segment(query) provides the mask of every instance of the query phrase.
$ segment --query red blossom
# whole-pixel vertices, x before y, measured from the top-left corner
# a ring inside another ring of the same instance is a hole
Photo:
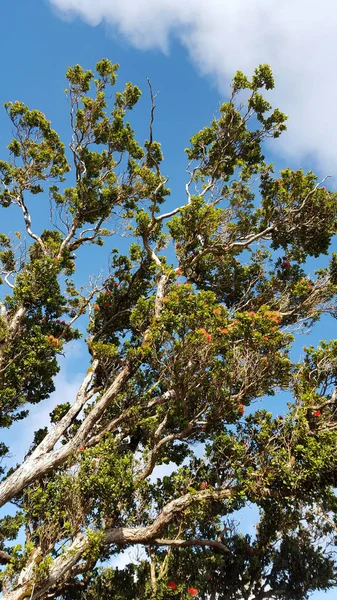
[[[82,444],[79,448],[79,451],[84,451],[85,449],[85,448]]]
[[[203,481],[200,486],[201,488],[202,489],[206,489],[208,485],[207,482]]]
[[[177,589],[177,584],[173,581],[169,581],[168,584],[167,584],[170,589],[175,590]]]
[[[218,308],[217,308],[213,310],[214,313],[220,315],[221,314],[221,310]]]
[[[264,336],[263,339],[263,341],[268,342],[269,341],[269,337],[268,336]]]
[[[100,308],[98,304],[95,304],[94,307],[95,310],[99,310]]]
[[[239,404],[237,411],[238,412],[243,415],[245,411],[245,408],[243,404]]]
[[[282,265],[281,265],[283,269],[289,269],[291,266],[289,262],[290,261],[285,261],[287,260],[283,261]]]
[[[180,268],[176,268],[175,271],[178,275],[182,275],[182,272]]]
[[[194,597],[198,595],[198,591],[197,589],[193,587],[189,587],[188,589],[188,593],[192,596]]]
[[[315,417],[317,417],[321,416],[321,411],[319,410],[317,410],[313,413]]]

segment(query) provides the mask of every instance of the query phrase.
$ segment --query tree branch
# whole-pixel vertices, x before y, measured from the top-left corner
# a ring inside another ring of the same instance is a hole
[[[186,547],[195,547],[193,546],[208,547],[215,548],[220,551],[224,554],[228,554],[230,552],[229,548],[220,542],[214,540],[200,539],[196,538],[194,539],[185,540],[181,539],[155,539],[153,544],[160,546]]]

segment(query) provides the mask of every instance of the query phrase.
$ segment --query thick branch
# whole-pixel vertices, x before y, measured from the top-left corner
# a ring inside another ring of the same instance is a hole
[[[144,545],[156,544],[157,537],[166,526],[173,521],[175,517],[185,511],[191,505],[203,501],[217,501],[226,500],[236,493],[236,490],[231,490],[223,489],[221,490],[208,490],[202,491],[192,494],[187,494],[168,503],[152,524],[145,527],[133,528],[121,527],[117,528],[107,529],[103,540],[103,545],[146,544]],[[20,600],[26,597],[25,595],[26,590],[30,590],[31,596],[31,600],[36,600],[42,596],[74,567],[81,558],[84,552],[88,550],[90,541],[86,534],[80,533],[64,553],[55,559],[49,571],[48,578],[42,587],[33,589],[31,580],[26,582],[15,590],[4,596],[4,600]]]
[[[18,494],[25,487],[37,478],[63,463],[73,451],[76,451],[82,442],[86,439],[92,428],[106,408],[116,396],[131,374],[131,366],[127,363],[117,376],[114,381],[85,419],[75,436],[65,445],[52,452],[41,454],[39,447],[24,462],[16,471],[0,484],[0,504],[1,506]],[[50,437],[54,439],[52,431]],[[68,422],[66,414],[66,422]]]
[[[3,564],[8,564],[11,560],[12,558],[7,552],[0,550],[0,564],[5,565]]]

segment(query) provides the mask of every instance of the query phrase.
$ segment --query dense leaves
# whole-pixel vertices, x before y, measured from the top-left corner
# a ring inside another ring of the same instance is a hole
[[[298,334],[319,322],[322,316],[336,317],[337,255],[328,256],[337,225],[337,197],[312,172],[280,170],[265,162],[263,144],[284,132],[286,117],[268,103],[263,92],[275,86],[269,66],[260,65],[250,79],[240,72],[235,75],[228,101],[221,105],[218,117],[191,138],[187,150],[186,205],[168,205],[167,175],[162,173],[163,156],[160,143],[154,139],[155,107],[151,83],[149,87],[152,104],[148,140],[139,143],[127,116],[140,100],[140,90],[129,82],[116,91],[118,66],[103,58],[96,66],[96,74],[77,65],[67,70],[71,139],[66,148],[44,114],[17,101],[5,103],[14,136],[8,147],[8,158],[0,162],[0,200],[3,210],[21,209],[25,233],[0,234],[1,299],[0,308],[0,427],[8,427],[27,416],[31,406],[49,398],[68,343],[81,337],[77,328],[87,326],[86,343],[91,364],[72,402],[60,397],[46,425],[31,434],[31,444],[21,465],[9,468],[7,446],[1,443],[0,505],[12,502],[17,510],[0,519],[1,593],[9,600],[57,598],[61,600],[197,598],[223,600],[278,598],[304,600],[315,590],[324,590],[336,585],[334,551],[337,527],[336,477],[337,467],[337,345],[334,339],[306,348],[299,362],[294,347]],[[105,237],[114,235],[117,247],[100,264],[110,271],[85,284],[76,269],[85,246],[103,246]],[[240,518],[248,506],[258,512],[255,535],[240,530]],[[37,203],[51,223],[36,232],[29,208]],[[132,553],[131,564],[117,568],[110,562],[124,550]],[[277,416],[278,394],[287,393],[288,411]],[[263,405],[266,396],[275,399],[275,410],[268,412]],[[322,260],[309,273],[307,258]]]

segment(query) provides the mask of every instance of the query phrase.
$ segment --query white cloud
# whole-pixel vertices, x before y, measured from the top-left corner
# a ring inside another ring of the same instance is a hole
[[[105,21],[121,33],[135,46],[142,49],[159,48],[164,52],[168,51],[170,36],[174,36],[182,42],[201,71],[215,76],[221,92],[227,93],[229,80],[237,68],[249,73],[260,63],[271,63],[276,79],[277,89],[273,99],[281,109],[290,115],[289,132],[283,139],[283,151],[297,158],[315,157],[323,171],[336,171],[337,155],[337,119],[335,108],[337,93],[337,55],[335,47],[335,39],[337,31],[337,4],[332,0],[254,0],[134,0],[49,0],[67,16],[79,16],[93,26]]]

